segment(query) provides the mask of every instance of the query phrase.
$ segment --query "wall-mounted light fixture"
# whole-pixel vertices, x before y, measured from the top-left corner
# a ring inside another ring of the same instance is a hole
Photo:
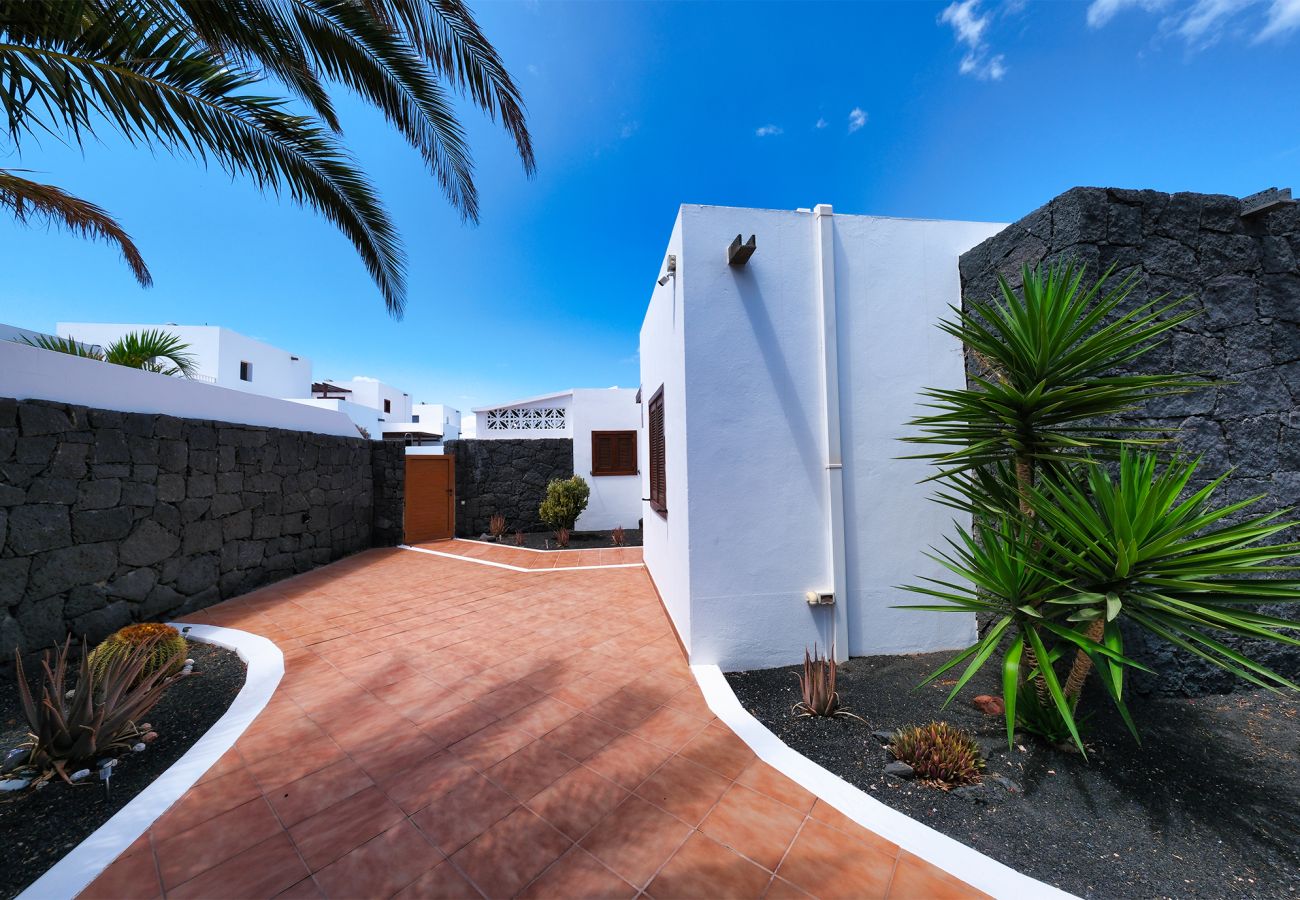
[[[729,266],[744,266],[756,250],[756,236],[752,234],[747,242],[742,243],[742,234],[737,234],[736,238],[732,241],[727,250],[727,262]]]
[[[671,276],[675,278],[677,266],[676,254],[669,254],[667,257],[666,270],[664,274],[656,281],[659,286],[665,286]]]

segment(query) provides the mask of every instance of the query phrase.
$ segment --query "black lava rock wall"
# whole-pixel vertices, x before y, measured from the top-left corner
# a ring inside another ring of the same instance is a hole
[[[94,641],[129,622],[177,617],[376,544],[394,544],[400,541],[404,468],[402,447],[363,439],[81,407],[42,401],[0,399],[0,654],[11,660],[15,646],[29,653],[62,641],[68,632]]]
[[[1141,279],[1129,302],[1136,304],[1162,294],[1191,297],[1200,314],[1177,329],[1163,345],[1136,362],[1131,371],[1200,372],[1221,383],[1183,396],[1153,400],[1134,417],[1163,429],[1190,455],[1204,454],[1200,473],[1208,477],[1235,470],[1217,496],[1225,503],[1264,493],[1268,497],[1255,508],[1263,511],[1300,504],[1300,273],[1300,203],[1243,218],[1238,197],[1076,187],[964,254],[959,265],[964,299],[993,296],[999,274],[1018,286],[1021,267],[1070,257],[1087,264],[1093,276],[1115,265],[1117,277],[1136,271]],[[1160,672],[1155,678],[1137,673],[1133,686],[1141,691],[1194,695],[1229,691],[1244,685],[1232,676],[1145,633],[1130,634],[1129,648]],[[1288,676],[1300,676],[1300,652],[1265,643],[1228,641],[1248,648],[1252,656]],[[1296,616],[1297,611],[1274,608],[1276,614]]]
[[[461,537],[475,537],[488,532],[490,518],[498,512],[506,517],[508,530],[534,531],[545,527],[538,517],[538,509],[545,496],[546,486],[553,478],[570,478],[573,474],[573,441],[569,438],[487,440],[469,439],[447,442],[445,452],[455,456],[456,505],[456,534]]]

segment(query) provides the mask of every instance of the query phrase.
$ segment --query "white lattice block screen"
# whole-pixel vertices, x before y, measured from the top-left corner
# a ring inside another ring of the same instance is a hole
[[[556,431],[565,429],[567,424],[567,409],[562,407],[551,407],[547,408],[507,408],[490,410],[487,414],[487,429],[501,431],[530,430]]]

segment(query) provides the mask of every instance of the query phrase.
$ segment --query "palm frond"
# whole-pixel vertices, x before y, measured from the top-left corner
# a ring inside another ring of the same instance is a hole
[[[8,209],[17,221],[27,224],[33,221],[56,224],[83,237],[104,241],[118,247],[124,260],[141,286],[148,287],[152,285],[152,277],[140,252],[128,234],[106,211],[94,204],[76,197],[57,187],[22,178],[11,169],[0,169],[0,208]]]

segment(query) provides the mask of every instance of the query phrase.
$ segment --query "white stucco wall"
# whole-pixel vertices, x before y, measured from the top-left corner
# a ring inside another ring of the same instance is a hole
[[[808,607],[804,592],[830,588],[831,574],[821,316],[814,215],[804,212],[684,206],[679,214],[676,307],[668,309],[668,288],[656,288],[642,333],[641,356],[644,398],[672,380],[676,354],[684,360],[680,409],[666,404],[667,422],[685,431],[679,438],[666,427],[670,513],[666,526],[689,518],[685,552],[667,527],[649,527],[654,514],[647,511],[645,560],[676,622],[687,595],[691,661],[738,669],[794,663],[815,641],[824,647],[835,632],[832,609]],[[848,615],[836,638],[853,655],[961,647],[974,636],[974,618],[898,611],[889,607],[910,600],[893,586],[935,570],[920,553],[941,538],[952,514],[927,500],[923,467],[894,459],[907,450],[895,440],[914,411],[920,387],[962,384],[960,349],[933,325],[958,295],[957,255],[1002,228],[998,225],[834,216],[833,221],[845,511],[846,580],[837,597]],[[757,235],[758,250],[745,267],[726,266],[725,249],[737,233]],[[691,491],[675,505],[672,490],[684,472]],[[671,345],[676,332],[685,339],[682,350]]]
[[[234,390],[278,398],[310,397],[313,365],[309,359],[220,326],[196,325],[59,322],[56,328],[59,335],[74,338],[78,341],[106,346],[129,332],[155,329],[174,334],[189,345],[188,352],[196,357],[196,370],[203,380],[211,379],[215,384]],[[240,380],[240,364],[243,360],[252,364],[252,381]]]
[[[408,393],[376,379],[363,376],[358,376],[345,383],[333,382],[351,390],[350,402],[370,407],[378,411],[379,417],[386,422],[409,422],[412,410],[412,401]],[[390,411],[384,412],[384,403],[386,399],[390,404]]]
[[[253,395],[206,383],[157,374],[6,342],[0,342],[0,396],[22,399],[43,399],[97,408],[258,425],[352,437],[358,436],[349,418],[337,411],[307,407],[289,401]]]
[[[412,417],[419,417],[418,425],[427,426],[437,426],[442,434],[444,442],[458,439],[461,434],[461,415],[460,411],[445,404],[413,403],[411,409]]]
[[[573,421],[569,411],[573,398],[572,390],[537,397],[504,403],[498,406],[478,408],[472,411],[475,422],[475,435],[478,439],[565,438],[573,436]],[[498,409],[549,409],[549,408],[566,410],[563,428],[534,429],[488,428],[489,412]]]
[[[643,529],[643,555],[648,570],[684,646],[693,655],[692,612],[690,590],[690,519],[687,513],[690,477],[687,464],[687,412],[685,358],[684,290],[690,283],[690,275],[679,266],[677,275],[661,286],[652,281],[651,299],[640,331],[641,403],[641,430],[638,455],[641,462],[641,486]],[[664,393],[665,482],[668,512],[662,515],[649,505],[649,459],[646,427],[649,401],[662,386]],[[682,255],[683,209],[674,224],[664,255]],[[665,270],[662,260],[655,279]]]
[[[570,422],[573,439],[574,472],[584,478],[591,488],[588,507],[576,522],[576,530],[607,530],[619,526],[630,529],[635,528],[641,515],[641,488],[639,476],[596,476],[592,474],[592,432],[608,430],[637,430],[640,425],[640,408],[636,402],[636,389],[609,388],[605,389],[574,389],[570,412]],[[644,469],[643,457],[638,446],[638,467]]]
[[[372,441],[381,439],[385,423],[381,421],[381,413],[372,407],[347,400],[310,398],[294,398],[288,402],[299,405],[324,410],[334,411],[347,417],[354,424],[353,435],[362,436],[356,429],[356,425],[364,428]]]

